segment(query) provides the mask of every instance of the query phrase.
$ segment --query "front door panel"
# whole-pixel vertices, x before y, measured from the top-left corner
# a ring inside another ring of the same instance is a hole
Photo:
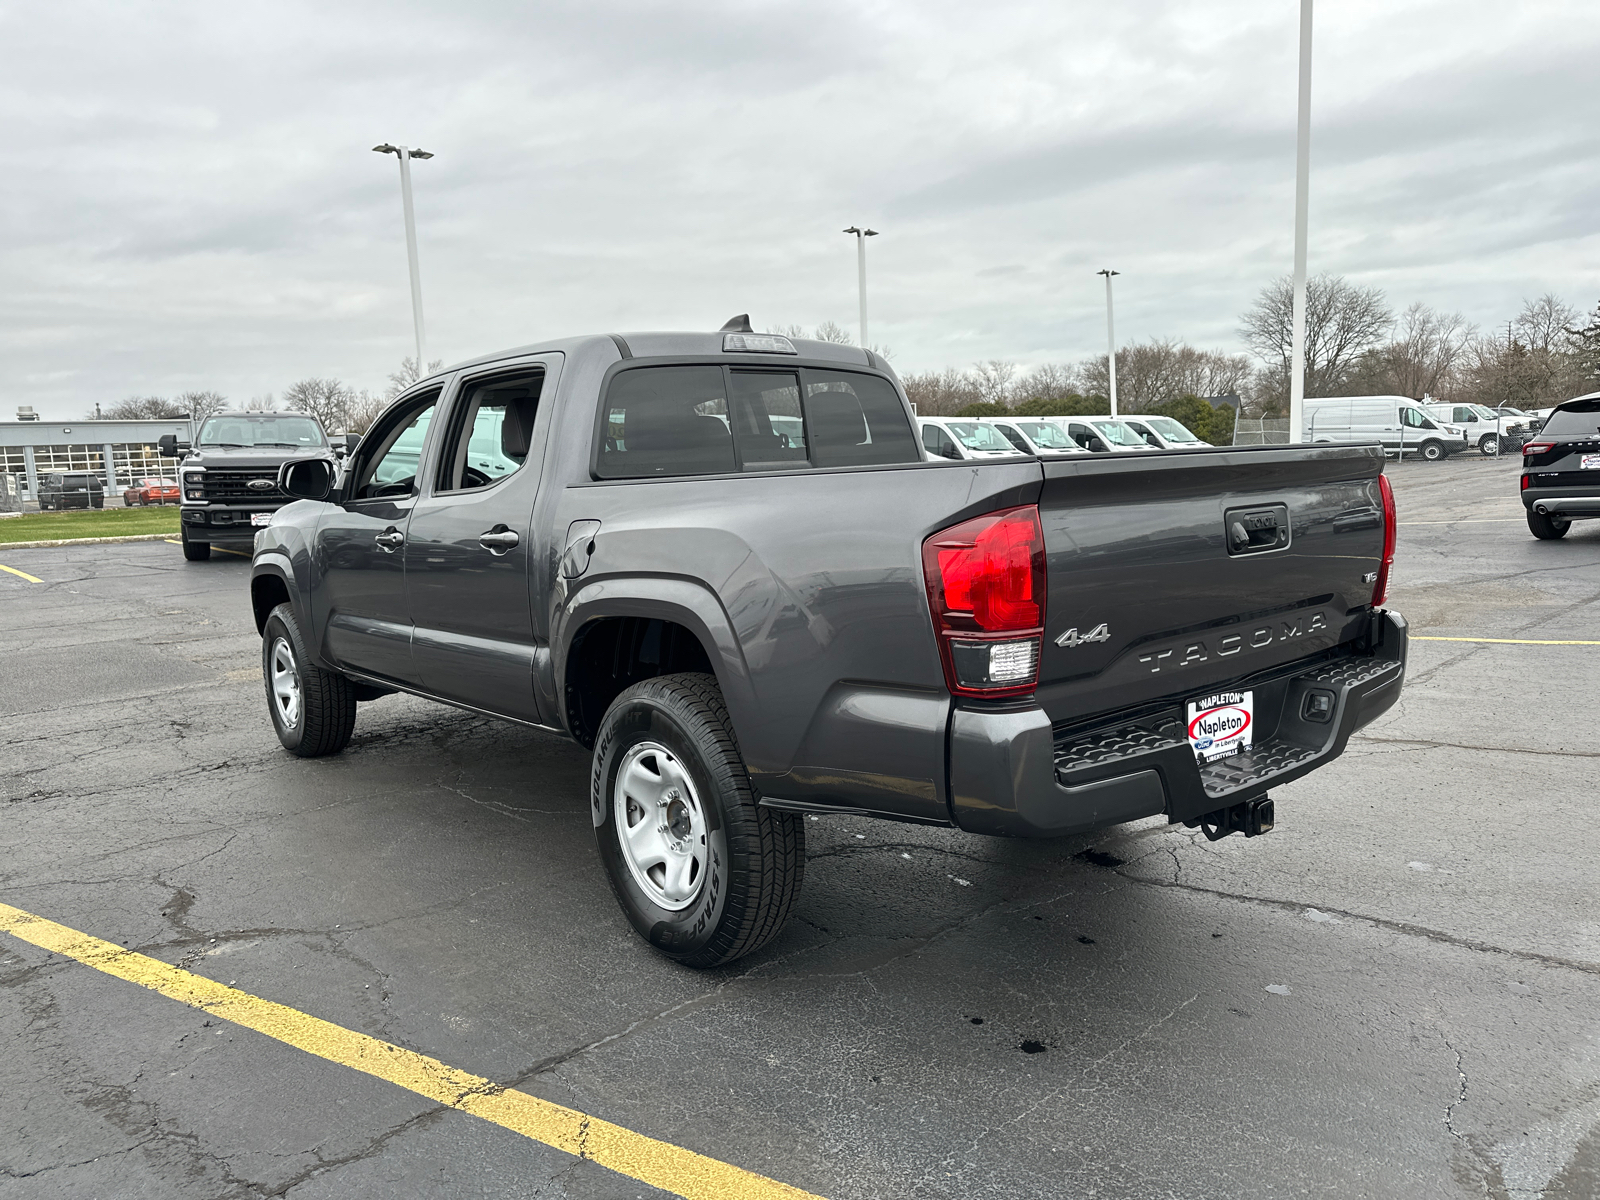
[[[411,656],[411,622],[405,597],[403,544],[395,544],[395,535],[405,537],[413,499],[409,497],[397,500],[381,500],[330,509],[323,517],[317,530],[318,558],[323,567],[322,593],[326,608],[324,655],[338,665],[399,682],[415,683],[417,679]]]

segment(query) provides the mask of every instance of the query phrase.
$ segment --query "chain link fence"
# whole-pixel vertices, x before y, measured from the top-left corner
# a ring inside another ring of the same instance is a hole
[[[1289,444],[1289,420],[1285,418],[1240,418],[1235,422],[1233,445]]]

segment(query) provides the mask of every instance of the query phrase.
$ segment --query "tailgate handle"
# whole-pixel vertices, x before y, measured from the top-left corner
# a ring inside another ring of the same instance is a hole
[[[1291,540],[1287,505],[1273,505],[1255,508],[1230,510],[1224,514],[1229,555],[1254,554],[1286,548]]]

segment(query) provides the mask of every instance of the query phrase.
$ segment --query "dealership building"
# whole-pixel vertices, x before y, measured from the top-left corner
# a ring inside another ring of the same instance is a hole
[[[102,477],[108,495],[117,494],[133,480],[160,476],[177,479],[178,459],[160,457],[156,442],[164,434],[175,434],[180,441],[192,441],[192,427],[189,419],[131,420],[98,419],[58,422],[32,418],[30,409],[21,409],[16,421],[0,421],[0,471],[15,474],[29,499],[38,497],[39,476],[57,472],[91,472]]]

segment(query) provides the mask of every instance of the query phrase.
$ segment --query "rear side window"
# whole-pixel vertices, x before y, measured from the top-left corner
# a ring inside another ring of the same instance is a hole
[[[736,470],[724,375],[719,366],[664,366],[622,371],[612,381],[604,405],[599,474],[606,478],[623,478],[728,473]]]
[[[603,478],[661,477],[780,469],[909,463],[923,460],[899,396],[882,377],[842,371],[751,369],[705,365],[635,367],[615,375],[602,405],[598,473]]]
[[[819,466],[883,465],[921,461],[917,445],[900,399],[889,382],[881,377],[856,373],[805,370],[805,414],[810,433],[812,461]]]

